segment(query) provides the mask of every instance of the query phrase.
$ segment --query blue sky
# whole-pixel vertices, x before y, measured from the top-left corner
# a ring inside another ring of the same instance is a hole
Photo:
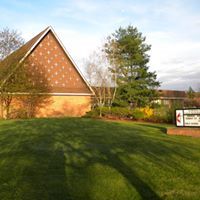
[[[156,71],[158,75],[158,79],[162,82],[161,88],[168,89],[183,89],[187,90],[190,85],[195,89],[200,89],[200,0],[106,0],[99,1],[91,0],[75,0],[71,1],[67,0],[31,0],[0,0],[0,29],[6,27],[17,29],[21,32],[23,37],[27,40],[31,39],[34,35],[41,31],[49,25],[52,25],[58,35],[82,71],[83,71],[83,59],[87,58],[92,51],[103,44],[107,36],[121,26],[125,27],[130,24],[137,27],[143,34],[148,39],[145,41],[153,46],[150,52],[151,59],[149,64],[151,71]]]

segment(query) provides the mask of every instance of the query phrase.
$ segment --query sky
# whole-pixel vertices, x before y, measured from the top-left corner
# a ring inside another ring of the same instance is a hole
[[[48,26],[51,25],[82,72],[84,73],[84,67],[83,62],[90,54],[104,43],[107,36],[111,34],[120,27],[126,27],[130,25],[137,27],[140,32],[146,37],[146,43],[151,45],[149,71],[156,71],[158,79],[161,83],[161,89],[184,90],[188,90],[189,86],[196,90],[200,90],[200,0],[70,0],[0,0],[0,29],[7,27],[11,29],[16,29],[21,33],[23,38],[27,41],[44,29]]]

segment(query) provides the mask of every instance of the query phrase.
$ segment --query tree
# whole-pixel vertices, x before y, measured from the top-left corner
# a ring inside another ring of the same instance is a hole
[[[156,79],[156,72],[148,72],[149,68],[147,65],[149,61],[149,56],[147,53],[151,48],[151,46],[145,43],[146,38],[142,36],[142,33],[138,32],[138,30],[132,26],[128,26],[127,28],[120,28],[107,38],[107,40],[104,46],[104,50],[112,66],[115,66],[110,70],[117,75],[117,85],[118,85],[115,104],[127,106],[128,105],[132,106],[144,106],[148,104],[155,98],[156,94],[155,88],[161,84]]]
[[[14,116],[18,117],[22,111],[23,113],[23,117],[33,117],[36,113],[36,109],[40,107],[50,100],[48,95],[41,95],[49,92],[49,88],[48,83],[45,77],[38,72],[38,74],[35,70],[35,74],[33,77],[31,71],[32,73],[31,65],[28,61],[20,62],[20,58],[22,53],[21,51],[14,51],[19,48],[24,44],[24,40],[16,30],[12,30],[5,28],[0,31],[0,60],[2,60],[0,64],[0,89],[1,111],[1,116],[7,119]],[[14,108],[12,108],[12,104],[15,104]],[[9,54],[9,58],[5,58],[8,56]],[[40,66],[37,67],[40,68]]]
[[[184,100],[184,106],[187,107],[199,107],[200,105],[199,97],[198,96],[198,92],[196,93],[191,86],[190,86],[186,94],[187,94],[187,99]]]
[[[187,92],[187,97],[190,99],[194,99],[195,97],[195,92],[191,86],[190,86]]]
[[[96,51],[94,51],[85,62],[85,66],[86,76],[90,84],[93,88],[95,95],[93,106],[98,106],[100,111],[99,115],[101,118],[102,114],[102,109],[105,105],[111,107],[115,92],[115,89],[112,75],[109,70],[109,64],[107,59],[104,53],[100,50]]]
[[[24,44],[24,40],[18,32],[19,31],[8,29],[10,28],[5,28],[1,30],[0,31],[0,60],[2,60],[11,53],[20,47]]]
[[[11,30],[8,28],[3,28],[5,29],[0,30],[0,61],[2,60],[14,51],[20,47],[24,44],[24,40],[19,33],[15,30]],[[6,61],[4,65],[6,65],[3,69],[1,65],[0,73],[2,74],[0,82],[1,102],[1,115],[3,118],[3,114],[4,106],[5,106],[7,111],[5,112],[9,113],[9,110],[12,99],[10,95],[9,94],[4,92],[5,87],[4,89],[1,85],[6,81],[2,77],[6,76],[9,72],[10,69],[9,66],[8,67]],[[13,63],[13,67],[16,67],[17,63]]]
[[[7,119],[15,117],[18,117],[23,111],[23,117],[29,118],[34,117],[34,116],[36,112],[36,108],[40,107],[45,103],[48,101],[49,97],[48,95],[42,95],[42,93],[48,93],[49,91],[49,86],[45,77],[38,72],[35,71],[33,76],[32,71],[30,63],[26,61],[16,66],[14,63],[12,67],[7,66],[9,70],[8,71],[8,75],[7,77],[1,86],[1,92],[2,112],[5,110],[5,117],[3,113],[2,114],[3,117]],[[11,106],[14,99],[15,101],[15,108],[13,112],[11,112]],[[13,69],[14,71],[11,70]],[[10,115],[12,114],[13,116]]]

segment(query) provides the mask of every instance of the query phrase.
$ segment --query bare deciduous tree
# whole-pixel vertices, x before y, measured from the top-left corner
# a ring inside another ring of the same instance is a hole
[[[31,65],[28,61],[20,63],[16,58],[21,56],[19,52],[11,53],[21,47],[24,43],[24,40],[19,33],[15,30],[11,30],[7,28],[2,29],[4,30],[0,30],[0,62],[1,60],[0,69],[0,91],[1,113],[1,117],[7,119],[13,117],[17,117],[23,114],[23,117],[27,117],[29,118],[34,116],[37,108],[41,107],[44,103],[48,101],[49,96],[44,94],[49,92],[48,84],[45,77],[35,71],[35,76],[31,76]],[[9,55],[9,59],[4,58]],[[18,104],[14,106],[11,104]]]
[[[4,59],[7,56],[20,47],[24,44],[24,40],[19,33],[15,30],[10,30],[9,28],[5,28],[1,30],[0,31],[0,61]],[[5,106],[7,111],[5,112],[9,113],[10,103],[11,105],[12,100],[12,96],[11,96],[7,93],[5,93],[3,88],[1,87],[0,86],[1,98],[1,115],[3,118],[3,114],[4,106]],[[0,82],[1,85],[3,82],[4,81],[2,77],[7,75],[7,71],[5,67],[4,69],[0,69],[0,73],[2,74]]]
[[[32,72],[31,66],[28,61],[27,63],[22,63],[17,66],[13,66],[12,69],[16,69],[14,71],[10,70],[12,68],[8,66],[8,75],[7,77],[1,86],[0,90],[1,94],[0,98],[1,100],[1,107],[2,117],[6,119],[12,118],[16,118],[20,117],[23,111],[23,117],[29,118],[34,117],[36,112],[36,108],[41,107],[41,105],[49,99],[49,96],[44,94],[49,92],[49,86],[47,82],[46,78],[39,73],[35,72],[33,77]],[[11,107],[13,100],[16,105],[12,110]],[[5,110],[5,115],[4,113]]]
[[[24,44],[24,39],[22,38],[20,33],[17,32],[19,31],[8,29],[10,28],[5,28],[1,30],[0,31],[0,60],[2,60],[11,53],[20,47]]]
[[[110,70],[109,71],[110,66],[106,57],[104,53],[100,50],[93,52],[86,61],[85,64],[85,68],[86,76],[90,84],[93,88],[95,93],[95,97],[93,107],[98,106],[100,111],[99,115],[101,118],[102,114],[102,107],[106,105],[110,107],[112,104],[115,95],[116,81],[113,75]]]

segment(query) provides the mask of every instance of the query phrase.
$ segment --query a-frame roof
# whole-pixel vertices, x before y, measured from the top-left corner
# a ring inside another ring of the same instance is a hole
[[[91,92],[91,94],[95,94],[94,93],[92,89],[75,63],[72,58],[67,51],[55,32],[51,26],[48,27],[33,38],[30,40],[16,51],[12,53],[2,61],[0,63],[0,70],[1,68],[0,77],[0,88],[6,80],[16,69],[18,65],[24,61],[31,53],[35,48],[49,32],[51,32],[57,40],[59,43],[61,47],[73,65],[85,83]],[[8,73],[9,71],[9,75]]]
[[[25,59],[26,54],[28,53],[33,46],[41,37],[46,31],[49,28],[47,28],[41,32],[33,38],[26,43],[21,47],[12,53],[3,60],[0,63],[0,67],[1,71],[0,76],[1,85],[2,83],[9,75],[13,69],[12,70],[13,66],[16,66]],[[9,71],[9,74],[8,73]]]

